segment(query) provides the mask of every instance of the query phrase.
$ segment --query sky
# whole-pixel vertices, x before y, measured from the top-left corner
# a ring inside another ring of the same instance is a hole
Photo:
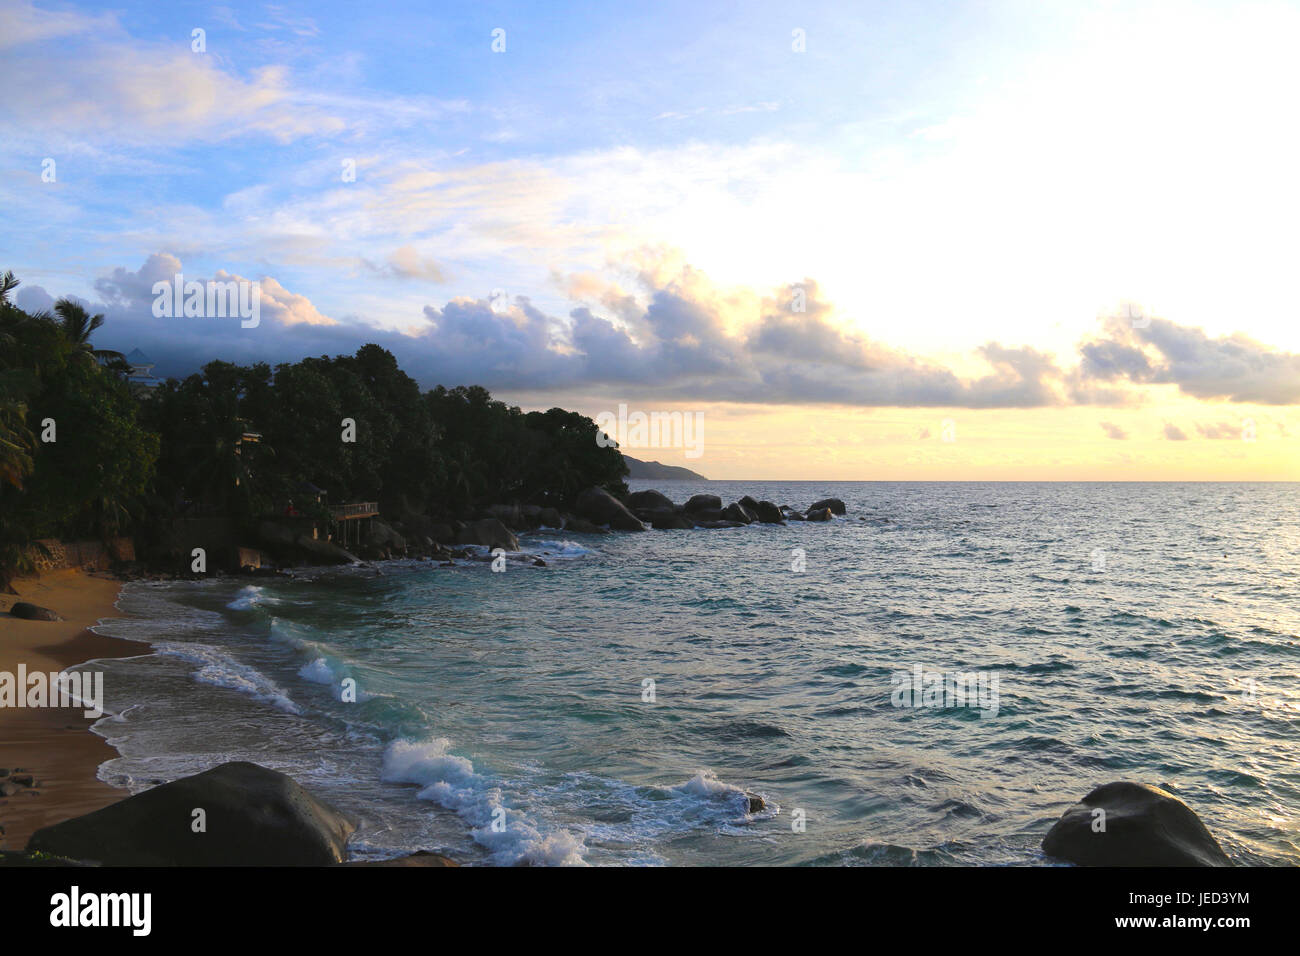
[[[34,310],[71,295],[108,317],[97,346],[147,352],[163,375],[185,376],[210,359],[277,362],[383,344],[423,386],[477,384],[522,407],[679,412],[703,416],[699,458],[680,447],[627,448],[634,456],[688,466],[710,477],[915,480],[1300,480],[1300,293],[1293,278],[1300,245],[1300,136],[1293,101],[1300,82],[1300,5],[1293,3],[695,3],[73,4],[0,0],[0,264],[23,279],[17,302]],[[227,316],[156,316],[154,282],[257,281],[261,316],[255,328]]]

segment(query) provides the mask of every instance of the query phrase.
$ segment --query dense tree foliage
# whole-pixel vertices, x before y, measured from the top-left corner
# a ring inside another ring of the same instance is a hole
[[[0,278],[0,436],[0,584],[7,584],[14,571],[21,570],[31,541],[52,535],[111,537],[141,513],[143,498],[153,477],[159,437],[140,424],[138,404],[118,368],[108,368],[88,346],[85,314],[73,308],[60,321],[46,314],[30,315],[11,304],[8,296],[17,283],[9,273]]]
[[[494,399],[480,386],[432,389],[424,394],[387,351],[372,343],[351,356],[309,358],[271,368],[263,364],[245,368],[214,361],[182,382],[168,381],[143,406],[146,423],[163,437],[157,491],[179,511],[195,506],[237,515],[273,512],[293,500],[300,508],[304,485],[322,488],[333,502],[377,500],[383,512],[399,516],[410,512],[459,517],[485,504],[509,502],[563,505],[593,483],[622,494],[625,466],[616,449],[599,447],[593,420],[562,409],[527,413]]]
[[[0,274],[0,583],[6,583],[35,539],[48,536],[110,535],[141,519],[162,525],[179,515],[215,514],[248,520],[293,506],[307,512],[317,507],[310,486],[327,491],[329,502],[378,501],[384,513],[462,517],[493,503],[564,505],[591,484],[624,494],[626,468],[617,449],[598,446],[593,420],[560,408],[527,413],[494,399],[479,385],[421,391],[388,351],[370,343],[351,356],[307,358],[295,363],[243,367],[216,360],[182,381],[168,380],[149,394],[133,394],[120,353],[94,349],[89,340],[104,320],[66,298],[55,305],[56,315],[28,315],[8,301],[17,279]],[[43,421],[53,420],[57,440],[41,441]]]

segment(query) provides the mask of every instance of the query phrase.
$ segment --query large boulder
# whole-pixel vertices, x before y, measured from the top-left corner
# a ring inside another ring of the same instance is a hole
[[[62,621],[63,619],[53,610],[26,602],[17,602],[10,608],[10,613],[13,617],[27,620],[40,621]]]
[[[35,831],[27,845],[28,852],[37,851],[110,866],[221,866],[330,865],[346,859],[346,843],[356,826],[348,817],[311,795],[287,775],[247,762],[228,762],[207,771],[155,787],[97,811]],[[196,832],[196,810],[203,810],[204,832]]]
[[[608,533],[606,529],[584,518],[566,513],[563,517],[564,525],[564,530],[579,533],[600,534],[604,534]]]
[[[645,513],[653,528],[660,530],[688,530],[695,528],[695,521],[689,516],[672,511],[659,510]]]
[[[537,516],[538,526],[558,530],[565,527],[565,520],[559,511],[553,507],[543,507],[539,509]]]
[[[828,508],[823,508],[819,509],[809,509],[805,517],[806,521],[831,521],[833,517],[832,511]]]
[[[826,498],[813,503],[808,510],[820,510],[825,508],[829,508],[833,514],[841,516],[846,515],[846,507],[842,500],[835,498]]]
[[[734,502],[721,511],[720,518],[712,520],[723,520],[745,524],[749,524],[758,520],[757,514],[740,502]]]
[[[530,527],[522,508],[516,504],[496,504],[487,509],[488,515],[495,518],[508,528],[515,531],[521,531]]]
[[[614,530],[635,531],[645,531],[645,525],[625,505],[602,488],[593,486],[588,488],[579,495],[575,504],[575,509],[579,515],[598,525],[607,525]]]
[[[764,523],[781,524],[785,523],[783,514],[778,506],[772,502],[764,500],[758,502],[756,507],[753,509],[756,513],[760,522]]]
[[[461,866],[457,862],[443,855],[430,851],[421,850],[410,854],[394,858],[382,860],[366,860],[350,862],[343,865],[351,867],[437,868],[454,867]]]
[[[457,533],[456,543],[460,545],[477,545],[493,549],[500,548],[506,551],[516,552],[520,550],[517,538],[501,521],[495,518],[485,518],[469,522]]]
[[[1148,867],[1196,866],[1201,867],[1231,866],[1231,862],[1213,836],[1193,811],[1170,793],[1152,786],[1129,782],[1114,782],[1096,788],[1070,809],[1051,828],[1041,844],[1048,855],[1085,866]]]
[[[296,546],[301,550],[303,557],[315,564],[355,564],[360,560],[357,556],[332,542],[303,533],[294,538]]]
[[[656,490],[646,490],[631,493],[625,499],[627,507],[633,511],[645,510],[650,511],[672,511],[676,508],[671,499]]]
[[[373,548],[390,549],[405,552],[407,545],[405,538],[386,523],[376,518],[370,520],[363,539],[365,545]]]
[[[722,511],[722,502],[720,496],[713,494],[697,494],[688,499],[684,506],[687,513],[693,513],[701,511]]]
[[[260,542],[273,550],[281,552],[293,550],[296,546],[296,533],[289,528],[274,521],[264,520],[258,523],[257,536]]]

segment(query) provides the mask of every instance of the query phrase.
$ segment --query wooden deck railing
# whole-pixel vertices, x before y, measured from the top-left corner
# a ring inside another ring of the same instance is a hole
[[[334,506],[330,506],[330,513],[335,521],[379,516],[378,502],[361,502]]]

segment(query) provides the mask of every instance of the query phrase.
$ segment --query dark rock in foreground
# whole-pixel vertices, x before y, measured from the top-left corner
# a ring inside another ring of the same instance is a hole
[[[811,521],[831,521],[833,516],[830,508],[822,508],[820,509],[810,509],[807,513],[804,520]]]
[[[0,851],[0,867],[87,867],[93,864],[71,859],[40,853],[32,853],[24,851]]]
[[[1149,867],[1172,867],[1179,866],[1216,867],[1233,865],[1213,836],[1193,811],[1174,796],[1156,787],[1128,782],[1113,782],[1094,789],[1078,804],[1068,809],[1043,839],[1042,848],[1049,855],[1084,866]]]
[[[248,762],[229,762],[207,771],[150,789],[101,810],[35,831],[27,846],[28,853],[39,852],[112,866],[219,866],[330,865],[346,859],[346,842],[356,827],[350,819],[310,794],[288,776]],[[206,832],[194,832],[195,809],[204,810]]]
[[[772,502],[764,500],[765,501],[759,501],[754,509],[760,522],[772,524],[784,524],[784,517],[779,507]]]
[[[645,525],[621,502],[604,489],[593,486],[585,490],[579,495],[574,507],[578,515],[598,525],[607,525],[614,530],[637,531],[645,531]]]
[[[828,508],[836,515],[842,516],[846,514],[846,506],[842,500],[835,498],[826,498],[811,504],[808,510],[810,511]]]
[[[418,851],[407,855],[386,860],[374,861],[357,861],[343,864],[350,867],[396,867],[400,868],[449,867],[459,867],[459,863],[443,855],[428,851]]]
[[[10,613],[13,617],[27,620],[42,621],[62,621],[63,619],[53,610],[25,602],[17,602],[10,608]]]

